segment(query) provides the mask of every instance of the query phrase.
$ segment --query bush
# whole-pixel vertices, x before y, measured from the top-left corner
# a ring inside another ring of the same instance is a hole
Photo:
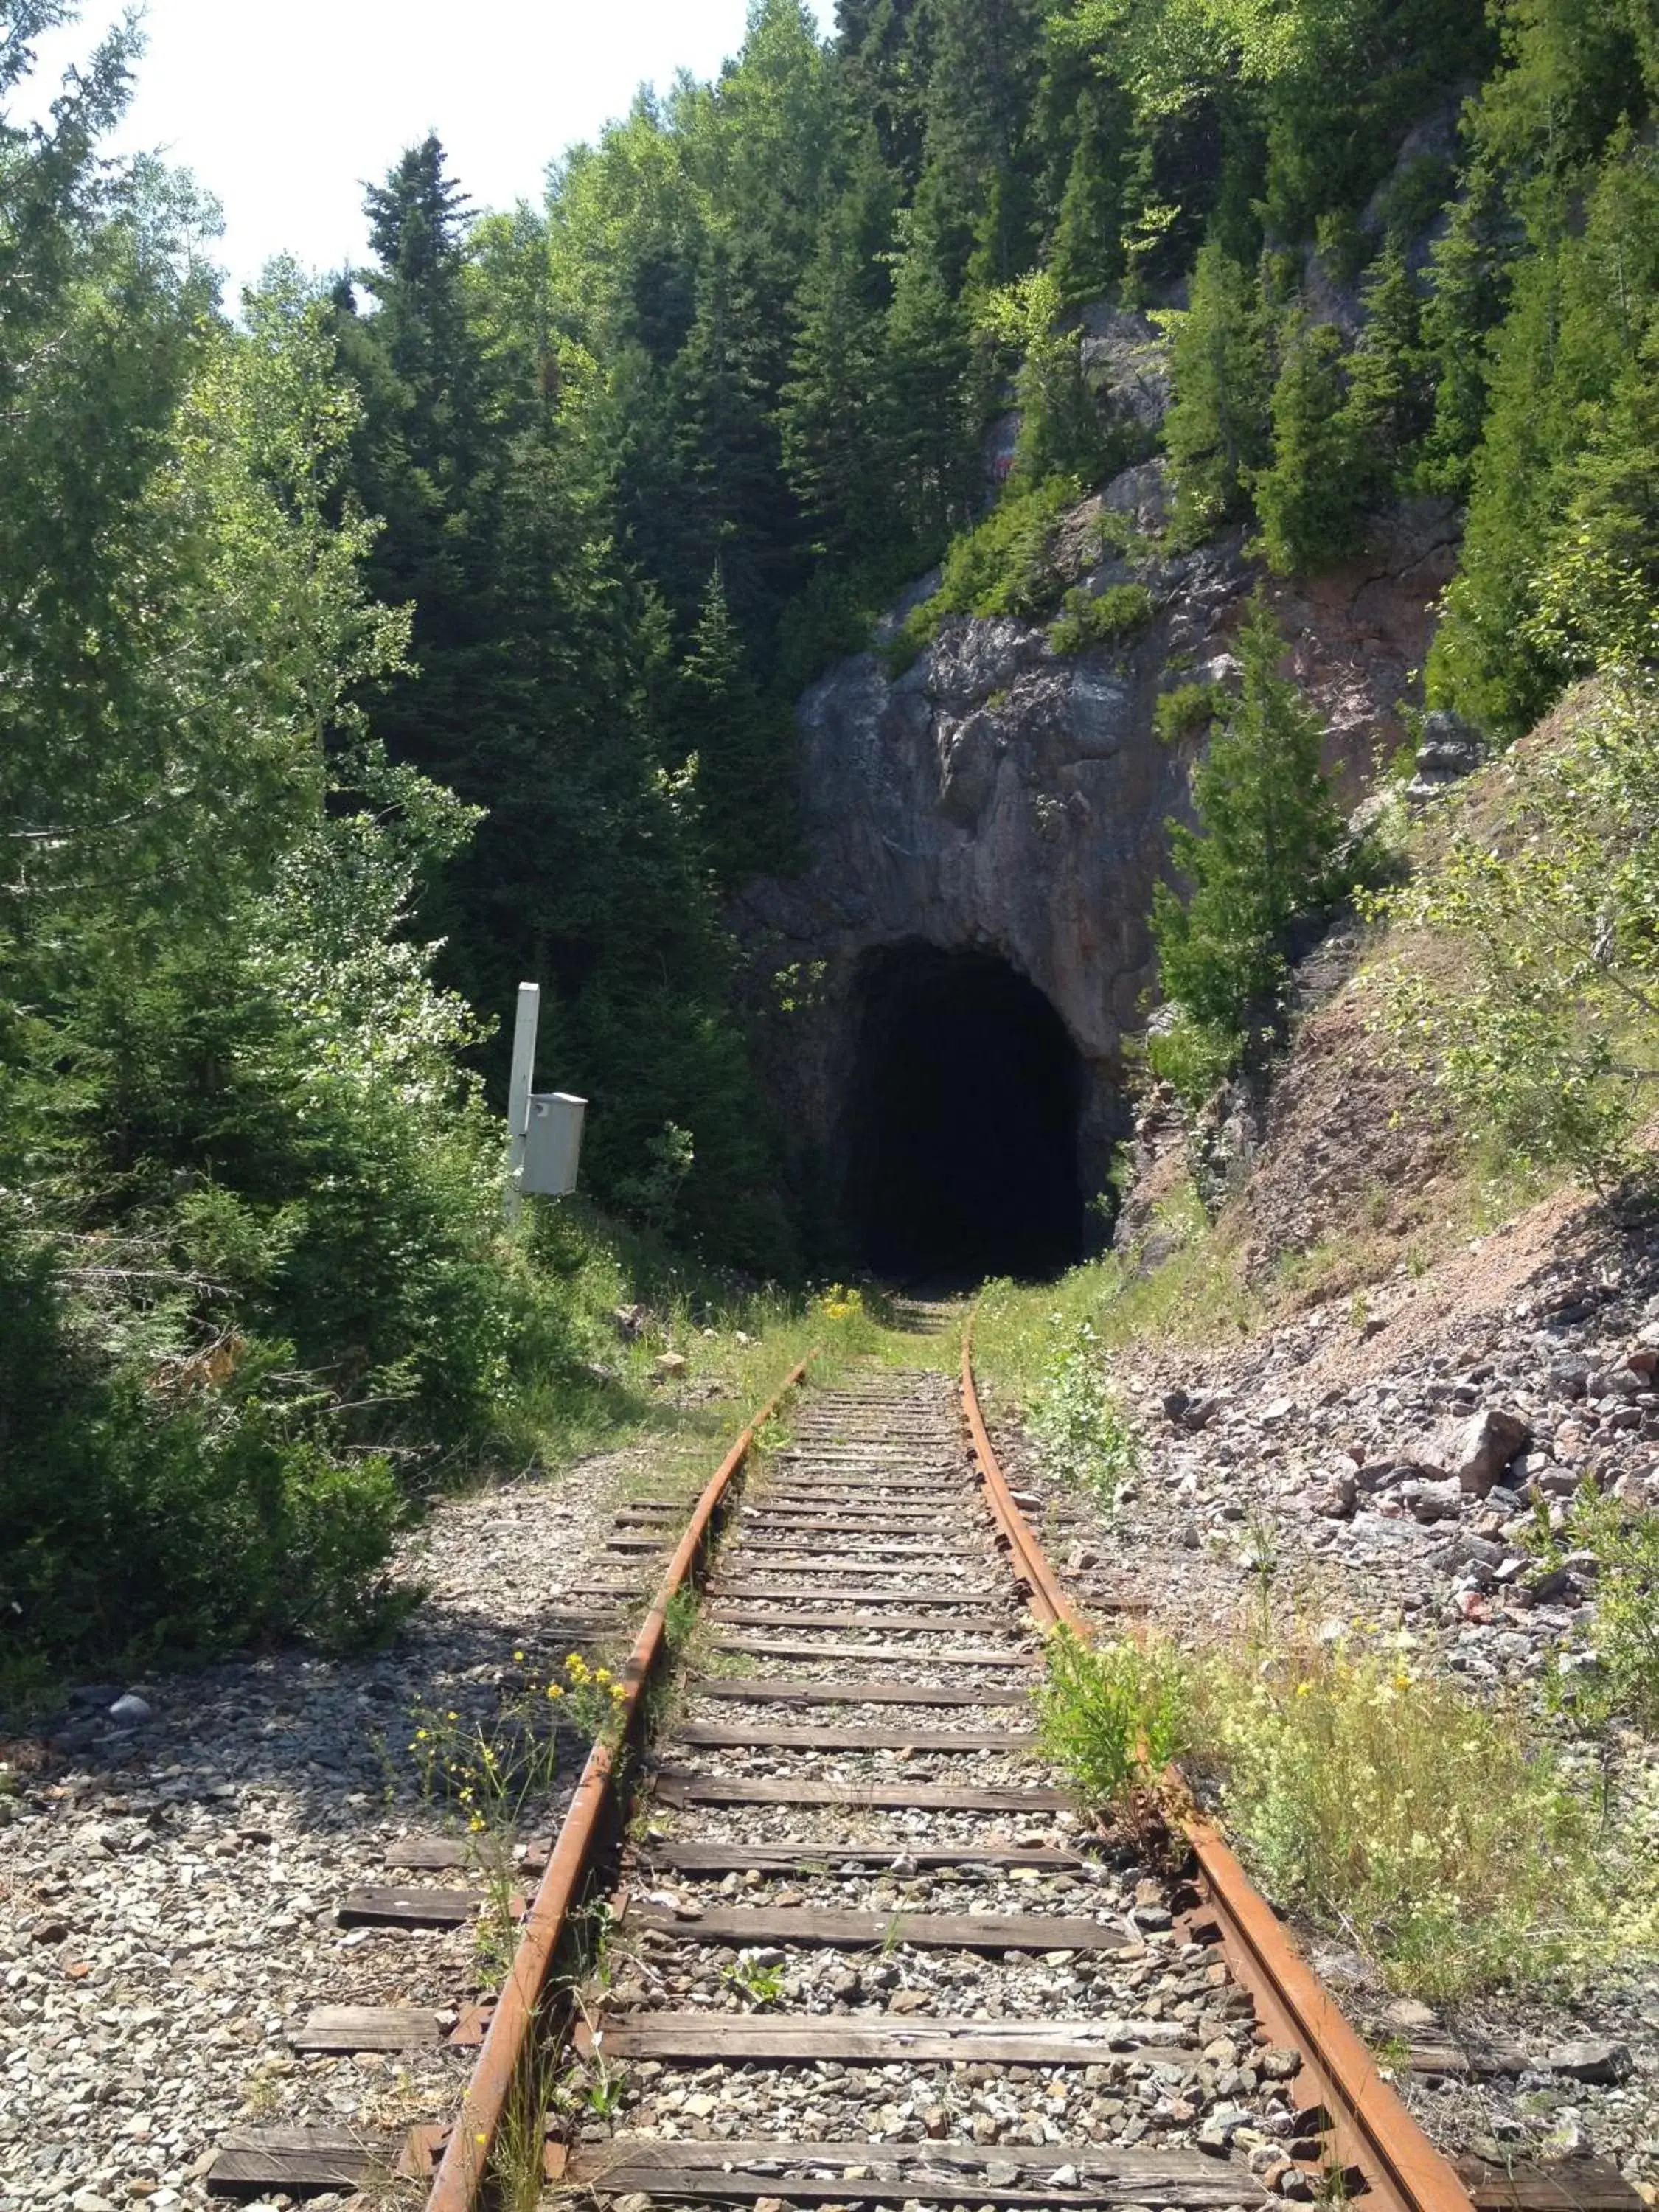
[[[0,1244],[0,1290],[9,1317],[0,1358],[0,1428],[8,1477],[0,1494],[0,1603],[10,1674],[24,1662],[69,1664],[203,1656],[233,1644],[303,1633],[330,1646],[356,1641],[385,1626],[392,1610],[379,1575],[405,1504],[386,1459],[331,1449],[314,1401],[293,1387],[290,1346],[230,1338],[213,1358],[155,1365],[141,1340],[122,1358],[91,1341],[90,1314],[73,1298],[52,1253],[11,1228]]]
[[[1157,735],[1166,743],[1175,743],[1208,729],[1220,710],[1223,696],[1219,684],[1194,681],[1178,685],[1158,697],[1154,712],[1154,726]]]
[[[1137,1799],[1158,1790],[1167,1766],[1187,1748],[1190,1698],[1187,1668],[1173,1645],[1158,1640],[1090,1645],[1063,1627],[1048,1642],[1044,1683],[1038,1694],[1039,1729],[1043,1751],[1062,1768],[1086,1808],[1098,1813],[1133,1814]]]
[[[1146,1034],[1146,1065],[1157,1079],[1170,1084],[1188,1114],[1197,1114],[1218,1090],[1244,1055],[1245,1036],[1242,1028],[1201,1021],[1177,1006]]]
[[[1192,1765],[1217,1784],[1226,1829],[1277,1905],[1347,1932],[1395,1985],[1428,1998],[1450,1998],[1487,1987],[1543,1981],[1574,1961],[1614,1949],[1616,1907],[1637,1912],[1652,1886],[1603,1827],[1600,1807],[1570,1781],[1553,1752],[1519,1711],[1474,1699],[1432,1673],[1414,1671],[1404,1650],[1356,1651],[1341,1643],[1300,1637],[1264,1653],[1250,1647],[1219,1653],[1195,1671]]]
[[[1525,1164],[1565,1164],[1605,1187],[1631,1164],[1630,1136],[1659,1079],[1659,939],[1652,927],[1659,872],[1659,685],[1647,674],[1611,679],[1552,750],[1516,757],[1510,769],[1512,799],[1499,835],[1485,826],[1457,825],[1443,854],[1413,885],[1368,902],[1370,913],[1443,943],[1459,965],[1459,988],[1450,991],[1420,953],[1401,961],[1379,981],[1380,1014],[1407,1059],[1444,1094],[1467,1130],[1496,1134]]]
[[[1005,615],[1030,618],[1055,604],[1061,585],[1054,562],[1054,540],[1064,515],[1082,496],[1082,487],[1072,478],[1052,477],[1028,490],[1007,492],[979,526],[954,539],[945,556],[939,589],[911,613],[886,653],[890,672],[901,674],[937,634],[940,621],[953,612],[987,619]]]
[[[1611,1498],[1595,1496],[1582,1501],[1571,1513],[1568,1534],[1572,1546],[1591,1548],[1598,1559],[1594,1634],[1595,1672],[1577,1677],[1562,1698],[1584,1724],[1602,1724],[1617,1717],[1652,1735],[1659,1735],[1659,1517],[1647,1512],[1632,1513]]]
[[[1093,646],[1113,642],[1151,620],[1155,608],[1150,592],[1140,583],[1126,582],[1111,586],[1097,596],[1080,585],[1067,591],[1062,602],[1062,613],[1048,628],[1048,644],[1057,653],[1069,654],[1084,652]]]

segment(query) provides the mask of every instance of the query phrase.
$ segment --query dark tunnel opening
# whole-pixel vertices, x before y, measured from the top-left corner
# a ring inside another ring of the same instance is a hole
[[[997,956],[910,944],[870,955],[862,969],[848,1126],[848,1199],[849,1222],[864,1265],[888,1279],[960,1282],[996,1273],[1041,1279],[1077,1261],[1084,1249],[1085,1210],[1079,1170],[1079,1121],[1085,1087],[1085,1067],[1060,1018],[1045,996]]]

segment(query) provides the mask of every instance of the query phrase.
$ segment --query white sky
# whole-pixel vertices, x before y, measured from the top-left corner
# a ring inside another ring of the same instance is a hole
[[[539,201],[546,163],[628,108],[640,82],[666,85],[680,66],[706,78],[742,43],[747,0],[148,0],[148,49],[118,149],[160,150],[193,173],[222,205],[226,228],[219,254],[232,278],[227,305],[273,252],[285,252],[327,271],[365,258],[362,185],[380,179],[401,150],[435,127],[449,152],[452,169],[480,209]],[[66,63],[84,56],[117,13],[117,0],[86,0],[80,25],[41,43],[33,98],[16,103],[43,111]],[[811,0],[824,29],[832,27],[833,0]]]

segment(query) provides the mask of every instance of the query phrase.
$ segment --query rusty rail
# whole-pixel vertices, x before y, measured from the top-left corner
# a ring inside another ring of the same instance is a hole
[[[1189,1810],[1182,1823],[1202,1873],[1228,1964],[1255,2002],[1258,2015],[1275,2039],[1302,2052],[1305,2106],[1323,2106],[1337,2164],[1358,2168],[1379,2212],[1471,2212],[1472,2200],[1452,2164],[1434,2148],[1389,2084],[1382,2079],[1375,2058],[1319,1982],[1213,1825]],[[983,1419],[973,1365],[972,1316],[963,1331],[961,1376],[963,1412],[988,1502],[1008,1541],[1013,1571],[1028,1591],[1031,1612],[1045,1630],[1064,1626],[1085,1638],[1090,1631],[1058,1580],[1037,1539],[1015,1504]]]
[[[487,2177],[493,2147],[532,2038],[546,1982],[573,1907],[578,1900],[600,1840],[615,1784],[617,1759],[611,1744],[594,1743],[520,1934],[511,1973],[501,1993],[427,2200],[426,2212],[471,2212]],[[753,1447],[757,1433],[804,1378],[814,1353],[798,1364],[764,1409],[740,1434],[702,1493],[620,1675],[625,1692],[621,1743],[635,1743],[644,1731],[644,1691],[665,1651],[669,1603],[685,1584],[716,1510]]]

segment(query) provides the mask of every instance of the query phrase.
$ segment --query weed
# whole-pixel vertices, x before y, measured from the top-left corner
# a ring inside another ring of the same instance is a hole
[[[700,1593],[694,1588],[684,1585],[671,1594],[665,1610],[665,1636],[669,1658],[675,1661],[687,1646],[696,1627],[700,1616]]]
[[[1172,1644],[1158,1640],[1090,1645],[1063,1627],[1048,1641],[1044,1685],[1037,1693],[1040,1736],[1045,1752],[1062,1767],[1089,1808],[1121,1816],[1131,1812],[1136,1800],[1157,1796],[1164,1771],[1186,1747],[1189,1703],[1187,1667]]]
[[[1272,1588],[1280,1564],[1278,1524],[1272,1515],[1257,1503],[1249,1509],[1246,1521],[1246,1535],[1241,1563],[1255,1583],[1257,1603],[1264,1629],[1270,1620]]]
[[[556,2100],[554,2074],[533,2046],[522,2060],[507,2099],[489,2154],[490,2201],[503,2212],[537,2212],[544,2189],[544,2149],[548,2133],[548,2123]]]
[[[762,1965],[741,1955],[724,1970],[724,1978],[758,2009],[781,2001],[785,1988],[784,1968],[776,1965]]]
[[[1030,1425],[1048,1466],[1064,1484],[1089,1491],[1101,1504],[1110,1506],[1123,1482],[1139,1470],[1141,1455],[1139,1437],[1125,1417],[1108,1380],[1097,1334],[1086,1320],[1050,1361],[1032,1407]]]
[[[1651,1874],[1636,1870],[1631,1845],[1607,1832],[1599,1804],[1565,1774],[1557,1756],[1521,1711],[1474,1699],[1434,1674],[1415,1672],[1401,1650],[1362,1650],[1299,1635],[1218,1651],[1193,1668],[1192,1764],[1218,1790],[1221,1812],[1240,1850],[1282,1908],[1302,1910],[1358,1943],[1393,1984],[1443,2000],[1496,1984],[1543,1980],[1569,1965],[1611,1950],[1616,1918],[1628,1923],[1653,1889]]]
[[[1614,1717],[1623,1717],[1650,1735],[1659,1731],[1659,1520],[1649,1514],[1630,1515],[1614,1500],[1595,1494],[1580,1501],[1570,1513],[1567,1534],[1571,1546],[1593,1549],[1599,1561],[1595,1622],[1595,1668],[1577,1676],[1569,1686],[1558,1676],[1558,1695],[1583,1723],[1601,1726]]]

